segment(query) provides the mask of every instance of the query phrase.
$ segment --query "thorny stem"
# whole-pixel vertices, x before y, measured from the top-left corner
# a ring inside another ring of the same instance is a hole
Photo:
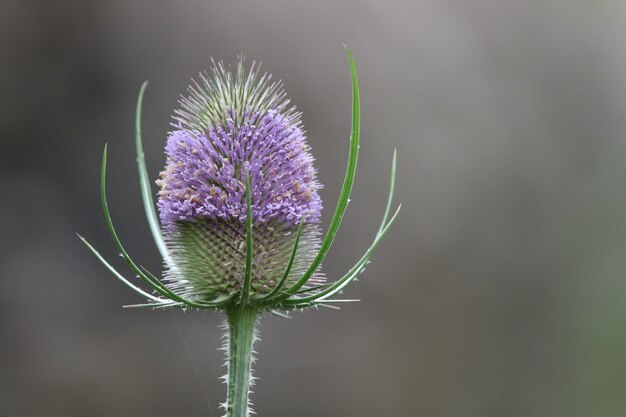
[[[228,323],[228,344],[227,349],[228,361],[226,417],[250,417],[250,406],[249,397],[252,380],[253,344],[256,338],[255,333],[255,325],[259,314],[256,309],[239,305],[227,311]]]

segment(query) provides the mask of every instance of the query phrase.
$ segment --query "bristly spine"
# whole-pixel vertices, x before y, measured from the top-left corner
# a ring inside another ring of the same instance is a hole
[[[233,72],[222,62],[217,62],[212,59],[212,65],[209,72],[200,73],[198,81],[194,80],[188,90],[188,96],[182,96],[179,102],[180,108],[175,111],[175,126],[179,126],[190,131],[210,131],[220,125],[225,125],[228,117],[232,117],[237,124],[241,124],[245,118],[254,115],[251,121],[256,122],[259,116],[265,114],[270,108],[280,113],[288,120],[291,125],[299,125],[300,113],[296,112],[295,107],[291,107],[281,81],[274,81],[269,73],[260,74],[260,64],[253,62],[249,70],[246,70],[244,57],[241,55]],[[224,109],[231,109],[235,112],[229,116],[225,114]]]

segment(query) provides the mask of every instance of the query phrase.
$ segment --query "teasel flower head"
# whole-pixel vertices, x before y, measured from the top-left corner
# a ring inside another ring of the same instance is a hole
[[[319,223],[322,207],[313,159],[300,122],[300,116],[286,99],[280,83],[273,82],[267,74],[260,76],[256,65],[247,72],[241,59],[232,72],[224,68],[223,64],[214,64],[210,74],[202,76],[180,101],[181,108],[176,112],[175,130],[170,133],[165,150],[167,155],[166,168],[161,174],[158,206],[164,237],[172,262],[168,267],[165,278],[171,289],[189,298],[209,301],[218,296],[235,296],[242,290],[246,276],[246,193],[249,186],[252,230],[252,261],[249,279],[249,297],[254,300],[266,295],[279,283],[289,263],[295,240],[299,235],[299,246],[283,285],[291,285],[305,272],[319,248]],[[322,275],[316,271],[308,282],[308,286],[322,284]]]
[[[105,145],[101,171],[101,199],[107,227],[119,252],[132,271],[146,286],[139,286],[123,276],[81,236],[82,241],[113,275],[148,301],[134,306],[216,309],[226,313],[228,334],[226,341],[228,395],[224,406],[227,417],[247,417],[250,413],[249,393],[253,382],[251,367],[256,336],[255,324],[259,315],[268,312],[283,316],[290,310],[321,306],[335,307],[337,303],[356,300],[337,299],[337,295],[363,271],[378,244],[396,218],[399,209],[390,217],[395,178],[396,156],[394,151],[389,195],[382,220],[371,245],[351,269],[339,279],[327,281],[319,269],[330,249],[346,211],[354,181],[360,143],[360,103],[357,76],[353,58],[348,50],[352,79],[352,121],[348,162],[340,195],[326,234],[322,237],[320,227],[322,205],[316,173],[299,114],[287,99],[280,82],[273,82],[270,75],[260,73],[256,64],[246,69],[242,58],[233,70],[215,62],[209,74],[202,74],[181,99],[165,149],[166,165],[157,182],[159,186],[157,212],[146,167],[141,138],[141,109],[146,83],[141,87],[136,110],[135,140],[142,198],[150,229],[165,266],[161,279],[135,262],[122,245],[112,221],[106,197],[107,149]]]

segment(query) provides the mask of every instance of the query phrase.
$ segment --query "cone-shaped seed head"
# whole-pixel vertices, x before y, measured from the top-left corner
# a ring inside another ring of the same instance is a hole
[[[166,240],[173,262],[166,274],[171,287],[185,295],[203,299],[236,292],[240,289],[245,269],[246,249],[245,215],[246,176],[250,175],[253,225],[253,250],[252,293],[265,293],[271,290],[284,273],[292,250],[298,226],[303,219],[305,224],[294,264],[288,282],[296,280],[307,268],[319,247],[318,224],[322,207],[318,191],[320,187],[300,120],[300,114],[290,107],[280,84],[272,82],[269,75],[260,76],[254,65],[247,72],[241,59],[233,72],[215,63],[210,75],[205,75],[189,89],[188,95],[180,100],[181,107],[176,113],[174,129],[169,135],[166,147],[167,163],[158,183],[160,187],[158,206]],[[318,273],[311,282],[318,283],[322,277]]]

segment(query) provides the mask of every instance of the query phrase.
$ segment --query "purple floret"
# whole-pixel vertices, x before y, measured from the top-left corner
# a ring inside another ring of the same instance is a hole
[[[245,198],[246,188],[245,184],[246,174],[250,172],[253,220],[256,224],[276,220],[292,225],[298,225],[304,216],[306,223],[318,223],[323,205],[317,191],[322,187],[316,178],[316,171],[313,166],[313,159],[297,117],[293,115],[285,116],[275,110],[246,114],[242,121],[234,122],[235,112],[231,109],[226,112],[225,123],[212,127],[206,132],[180,128],[170,133],[165,150],[167,157],[166,169],[161,173],[158,207],[162,224],[167,228],[180,221],[192,221],[204,219],[217,219],[244,222],[246,211]]]

